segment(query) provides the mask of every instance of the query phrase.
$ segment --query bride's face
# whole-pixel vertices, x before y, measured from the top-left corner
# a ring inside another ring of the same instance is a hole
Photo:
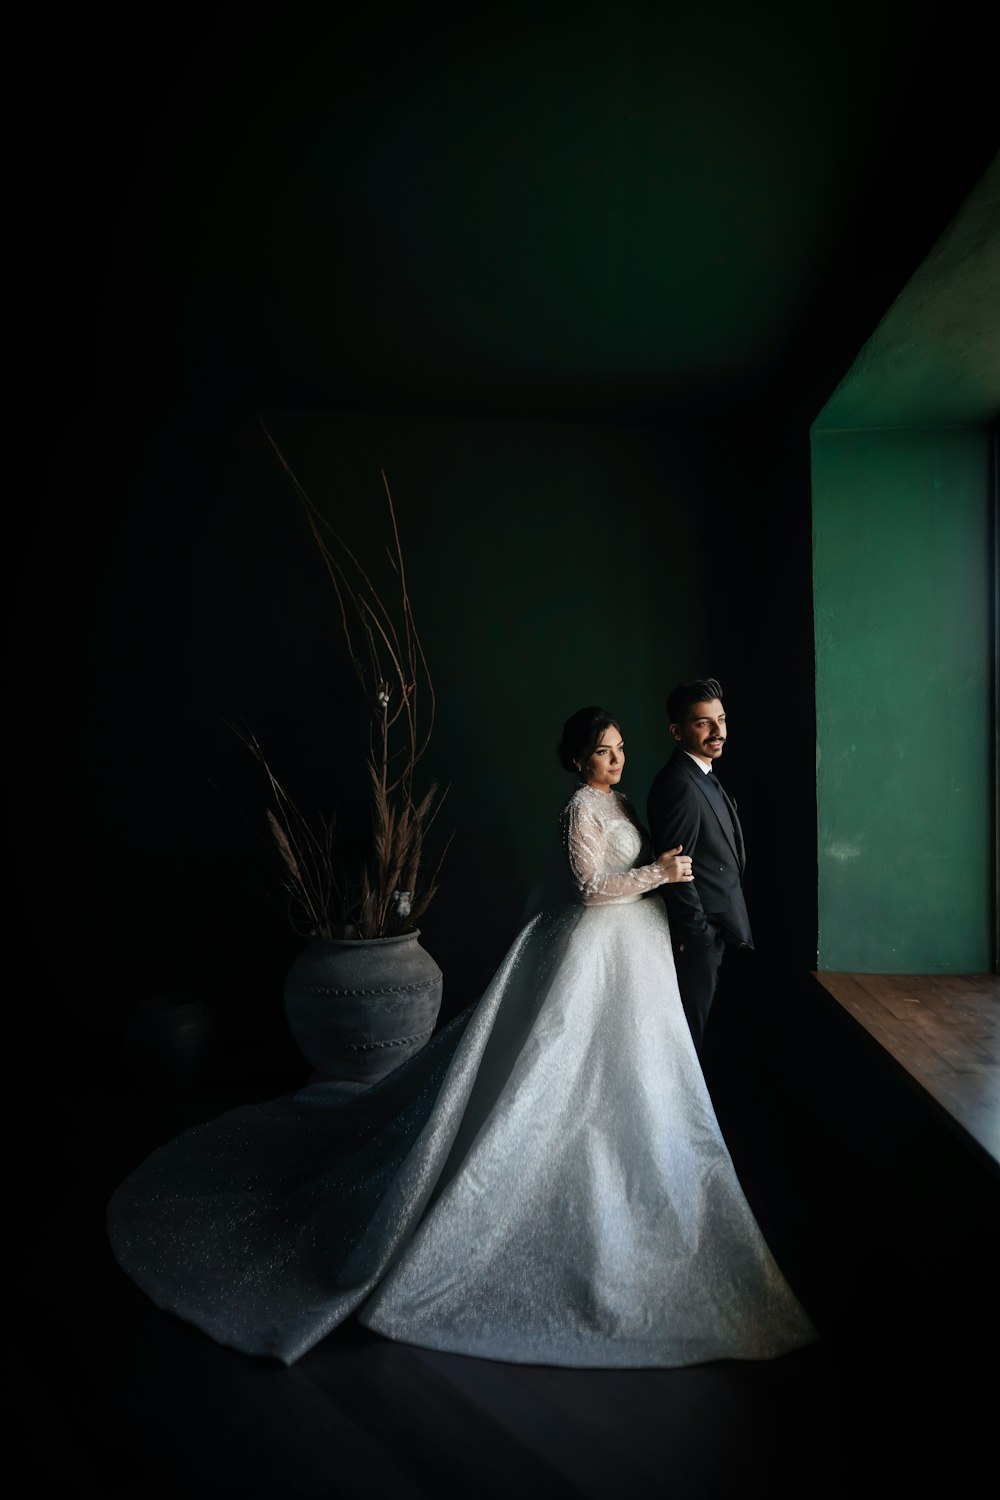
[[[582,767],[582,775],[586,784],[597,789],[608,792],[619,783],[624,769],[625,755],[622,737],[619,729],[612,725],[605,730],[590,756]]]

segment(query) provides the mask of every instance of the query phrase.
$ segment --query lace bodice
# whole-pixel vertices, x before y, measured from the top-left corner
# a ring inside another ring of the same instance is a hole
[[[638,863],[649,858],[651,851],[648,840],[637,823],[625,798],[616,792],[607,793],[582,785],[572,796],[561,816],[563,844],[577,898],[585,905],[619,904],[637,900],[666,881],[658,863]]]

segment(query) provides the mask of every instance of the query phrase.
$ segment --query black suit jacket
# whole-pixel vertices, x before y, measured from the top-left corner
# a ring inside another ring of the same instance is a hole
[[[707,776],[684,751],[677,749],[653,781],[647,804],[647,818],[656,856],[679,845],[692,858],[694,882],[669,884],[661,888],[666,901],[675,943],[690,938],[707,938],[713,929],[721,930],[727,942],[753,945],[742,885],[745,856],[743,838],[735,804],[710,772]],[[730,834],[707,784],[710,779],[728,807],[734,831]]]

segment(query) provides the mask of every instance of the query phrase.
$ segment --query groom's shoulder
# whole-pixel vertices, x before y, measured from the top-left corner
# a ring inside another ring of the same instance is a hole
[[[686,772],[691,763],[690,758],[681,749],[674,749],[658,772],[658,777]]]
[[[650,791],[679,776],[685,777],[691,760],[681,750],[675,750],[668,758],[655,776]]]

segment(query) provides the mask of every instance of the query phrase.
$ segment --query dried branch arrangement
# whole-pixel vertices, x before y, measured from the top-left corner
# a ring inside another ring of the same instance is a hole
[[[394,608],[389,607],[354,554],[313,503],[265,427],[266,436],[302,502],[309,526],[334,589],[349,657],[369,706],[369,762],[372,832],[370,856],[351,880],[335,862],[335,817],[306,819],[275,777],[254,735],[241,736],[264,767],[273,797],[266,816],[282,867],[293,925],[305,934],[331,938],[383,938],[412,930],[434,897],[447,842],[429,878],[425,873],[425,840],[443,798],[435,781],[419,796],[416,790],[416,770],[429,745],[436,710],[433,685],[413,617],[396,514],[386,475],[382,473],[392,537],[387,554],[398,588]]]

